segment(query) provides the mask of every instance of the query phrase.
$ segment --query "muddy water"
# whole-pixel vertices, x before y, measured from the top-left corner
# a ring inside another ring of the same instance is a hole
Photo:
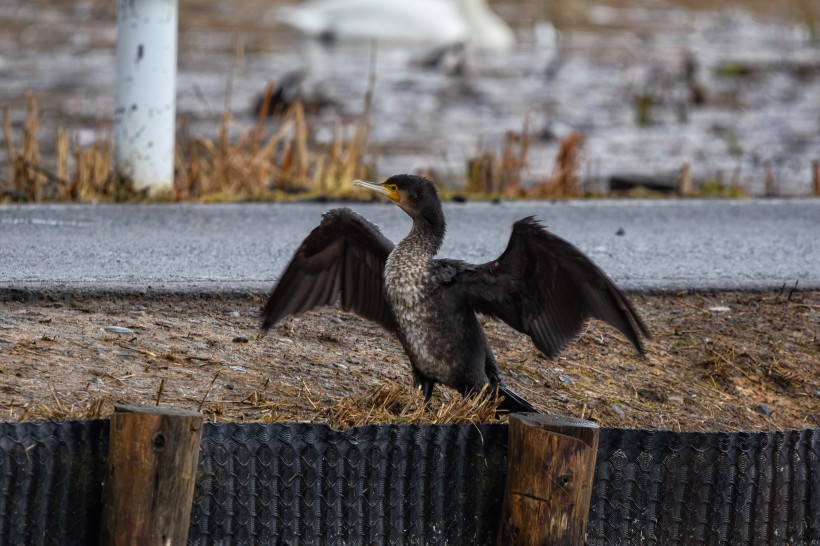
[[[690,163],[694,178],[733,183],[754,194],[762,193],[768,171],[780,195],[805,195],[811,191],[811,162],[820,159],[820,45],[810,37],[807,13],[762,15],[736,9],[696,10],[651,0],[627,3],[503,1],[491,4],[515,29],[519,43],[511,52],[471,54],[461,74],[446,68],[424,68],[420,62],[429,51],[425,46],[380,46],[375,56],[376,83],[373,106],[371,147],[381,175],[431,168],[439,178],[454,185],[462,184],[467,160],[483,151],[499,151],[507,131],[521,132],[526,127],[531,140],[527,181],[548,177],[561,138],[576,130],[584,134],[582,177],[589,190],[600,188],[610,176],[623,174],[673,178],[683,163]],[[371,43],[349,43],[323,46],[276,25],[269,15],[275,1],[181,0],[178,111],[194,133],[215,136],[218,118],[226,104],[235,118],[237,131],[254,123],[253,106],[267,82],[297,71],[306,72],[301,88],[306,97],[322,97],[330,104],[311,117],[317,140],[330,139],[335,119],[355,119],[362,111],[372,56]],[[46,156],[58,123],[88,139],[109,125],[114,106],[115,2],[105,1],[4,0],[0,8],[0,102],[9,104],[17,126],[22,121],[26,91],[34,91],[45,111],[41,135]],[[5,174],[5,151],[0,152],[0,173]],[[549,29],[550,20],[560,29],[556,37]]]

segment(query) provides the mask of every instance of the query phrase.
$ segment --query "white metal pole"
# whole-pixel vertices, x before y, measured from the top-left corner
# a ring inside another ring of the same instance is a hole
[[[118,176],[130,182],[136,190],[156,194],[166,192],[172,187],[174,170],[175,138],[178,0],[118,0],[117,75],[117,99],[114,117],[115,137],[115,169]]]

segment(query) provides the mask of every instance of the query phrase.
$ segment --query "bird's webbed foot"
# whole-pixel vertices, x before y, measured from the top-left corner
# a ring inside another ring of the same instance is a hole
[[[479,389],[467,387],[462,392],[463,396],[473,395],[477,393],[483,396],[490,398],[495,401],[501,399],[496,410],[496,419],[511,413],[539,413],[537,409],[506,386],[497,382],[496,384],[486,384]]]

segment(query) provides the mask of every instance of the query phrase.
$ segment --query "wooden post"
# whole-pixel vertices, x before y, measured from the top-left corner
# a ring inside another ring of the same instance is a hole
[[[677,192],[679,196],[687,197],[694,195],[690,172],[690,167],[689,163],[684,163],[680,171],[680,177]]]
[[[771,162],[764,162],[764,177],[765,197],[775,197],[776,195],[775,181],[772,167]]]
[[[812,161],[813,183],[813,193],[814,197],[820,197],[820,160]]]
[[[508,469],[503,510],[497,543],[504,546],[565,545],[580,546],[584,543],[598,443],[599,427],[592,422],[569,417],[534,414],[512,414],[509,419]]]
[[[115,412],[111,419],[106,479],[104,485],[100,542],[102,546],[125,545],[185,545],[187,541],[202,427],[203,416],[196,412],[166,407],[125,405],[115,407]]]

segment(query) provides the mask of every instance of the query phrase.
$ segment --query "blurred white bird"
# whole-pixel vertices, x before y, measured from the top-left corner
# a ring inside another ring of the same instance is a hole
[[[461,44],[473,49],[507,50],[515,44],[514,32],[488,7],[486,0],[310,0],[297,6],[280,8],[271,13],[272,18],[312,37],[343,40],[354,39],[375,39],[379,41],[424,43],[436,47]]]

